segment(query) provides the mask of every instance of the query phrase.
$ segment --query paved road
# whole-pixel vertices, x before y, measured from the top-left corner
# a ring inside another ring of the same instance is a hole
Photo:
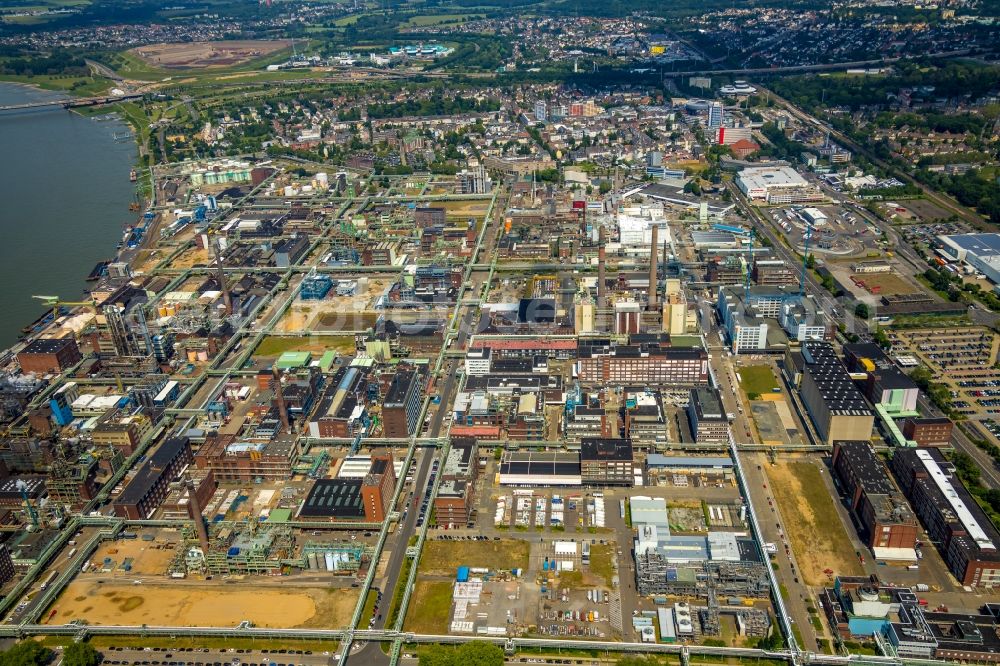
[[[406,516],[392,540],[390,557],[382,583],[383,604],[372,627],[376,629],[385,629],[388,607],[401,575],[407,544],[415,533],[420,504],[426,491],[430,467],[436,455],[428,450],[422,454],[413,489],[413,499]],[[447,374],[439,393],[441,397],[440,405],[433,415],[429,430],[430,438],[440,436],[444,418],[450,411],[457,385],[459,361],[446,362],[442,367]],[[480,253],[490,257],[495,241],[494,231],[506,205],[507,197],[499,197],[491,219],[487,220],[481,245],[470,261],[478,261]],[[378,666],[390,663],[380,644],[369,643],[356,652],[347,656],[350,663]],[[473,328],[479,308],[472,306],[464,306],[464,313],[459,315],[460,319],[457,334],[452,346],[455,350],[464,348]],[[480,270],[470,274],[469,285],[463,297],[477,298],[489,272]],[[429,517],[431,508],[425,513]]]
[[[294,654],[290,651],[242,650],[216,650],[205,648],[195,648],[188,650],[182,650],[175,648],[152,648],[156,640],[151,638],[151,648],[147,650],[140,648],[126,648],[119,650],[107,648],[101,650],[103,657],[102,665],[107,666],[269,666],[273,663],[277,666],[328,666],[335,663],[335,655],[329,652],[315,652],[311,654]]]
[[[798,577],[798,568],[795,564],[794,555],[790,548],[785,551],[785,531],[778,526],[784,524],[777,506],[765,485],[770,485],[764,469],[768,463],[765,454],[741,454],[746,472],[746,481],[753,503],[757,510],[764,541],[776,544],[777,548],[776,559],[779,568],[777,572],[778,578],[786,588],[787,594],[784,599],[790,618],[800,631],[804,644],[800,648],[809,651],[817,651],[816,634],[806,609],[810,599],[809,591]]]

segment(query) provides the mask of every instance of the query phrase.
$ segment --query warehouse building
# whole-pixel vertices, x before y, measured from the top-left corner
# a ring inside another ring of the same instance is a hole
[[[825,197],[816,186],[809,183],[793,168],[786,166],[762,166],[742,169],[735,182],[743,194],[753,201],[763,201],[769,204],[781,204],[822,201]]]
[[[859,535],[874,552],[876,559],[895,560],[916,560],[915,547],[918,529],[916,518],[902,494],[889,478],[888,472],[868,441],[837,441],[834,446],[832,468],[839,486],[846,499],[858,529]]]
[[[580,454],[565,452],[509,451],[503,453],[499,468],[499,484],[507,486],[582,486],[582,478]]]
[[[871,438],[874,422],[874,414],[854,384],[849,374],[830,343],[822,341],[805,341],[801,349],[803,365],[801,376],[800,395],[819,436],[829,445],[839,440],[865,441]]]
[[[985,276],[995,284],[1000,284],[1000,233],[973,233],[971,234],[943,235],[938,238],[946,248],[950,249],[958,260],[966,263]]]
[[[961,481],[957,478],[954,465],[947,461],[938,449],[896,449],[892,459],[892,470],[928,533],[929,539],[937,545],[948,568],[962,584],[983,587],[1000,587],[1000,534]]]

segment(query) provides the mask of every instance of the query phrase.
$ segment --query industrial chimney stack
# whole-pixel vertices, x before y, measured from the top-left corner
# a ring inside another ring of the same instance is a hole
[[[602,224],[599,229],[598,277],[598,308],[607,308],[605,262],[606,264],[605,247],[605,230]]]
[[[281,420],[283,432],[290,433],[291,431],[288,414],[283,395],[283,390],[281,380],[281,372],[277,366],[273,364],[272,369],[274,379],[273,383],[279,416]]]
[[[198,500],[194,482],[189,478],[185,478],[184,484],[188,491],[189,507],[189,511],[194,524],[203,553],[207,556],[209,551],[209,538],[205,521],[202,512],[202,508]]]
[[[231,296],[224,273],[223,264],[221,255],[221,251],[217,238],[214,243],[214,248],[217,272],[217,279],[223,295],[226,316],[232,315],[233,311]]]
[[[658,244],[658,225],[654,224],[651,229],[651,242],[650,257],[649,280],[648,305],[648,309],[655,310],[657,306],[658,287],[657,280],[657,274],[658,258],[657,254]]]

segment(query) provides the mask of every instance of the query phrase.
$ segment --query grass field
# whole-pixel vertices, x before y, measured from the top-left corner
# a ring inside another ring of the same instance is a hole
[[[455,25],[463,23],[476,15],[464,14],[437,14],[435,15],[420,15],[412,17],[406,22],[405,26],[416,27],[425,27],[438,25],[447,23]]]
[[[527,568],[529,563],[530,543],[514,539],[504,539],[499,541],[449,542],[441,541],[429,541],[425,543],[419,566],[421,574],[452,575],[459,566],[498,568],[508,569],[513,568]]]
[[[33,76],[0,75],[0,81],[25,84],[43,89],[69,93],[74,96],[86,97],[106,93],[112,86],[112,82],[106,79],[86,76],[81,77],[73,76],[51,76],[45,75]]]
[[[344,353],[354,352],[354,339],[347,336],[323,336],[315,335],[307,337],[293,337],[271,336],[265,337],[254,351],[254,356],[264,357],[271,356],[277,356],[286,352],[307,351],[317,353],[321,353],[327,350],[332,350]]]
[[[779,388],[771,366],[766,365],[739,367],[740,382],[743,389],[748,395],[753,393],[762,395],[771,392],[775,388]]]
[[[409,605],[403,629],[417,633],[441,635],[448,633],[452,595],[452,583],[445,581],[416,581]]]
[[[781,462],[766,468],[773,494],[784,520],[784,525],[806,584],[815,586],[827,583],[827,575],[823,573],[825,569],[832,569],[836,575],[863,575],[864,571],[855,553],[854,548],[818,466],[810,462]]]
[[[602,578],[607,586],[611,587],[614,574],[612,563],[612,546],[607,544],[596,544],[591,546],[590,569],[591,573]]]

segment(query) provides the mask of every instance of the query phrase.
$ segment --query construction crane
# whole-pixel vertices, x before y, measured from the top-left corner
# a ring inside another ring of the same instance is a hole
[[[42,301],[47,306],[52,308],[53,314],[53,322],[58,318],[60,307],[92,307],[96,315],[97,309],[97,305],[95,300],[85,301],[63,301],[58,296],[38,295],[33,295],[32,298]]]
[[[19,492],[26,507],[26,509],[30,517],[34,530],[39,529],[39,516],[28,495],[28,485],[22,478],[16,481],[16,488]]]

